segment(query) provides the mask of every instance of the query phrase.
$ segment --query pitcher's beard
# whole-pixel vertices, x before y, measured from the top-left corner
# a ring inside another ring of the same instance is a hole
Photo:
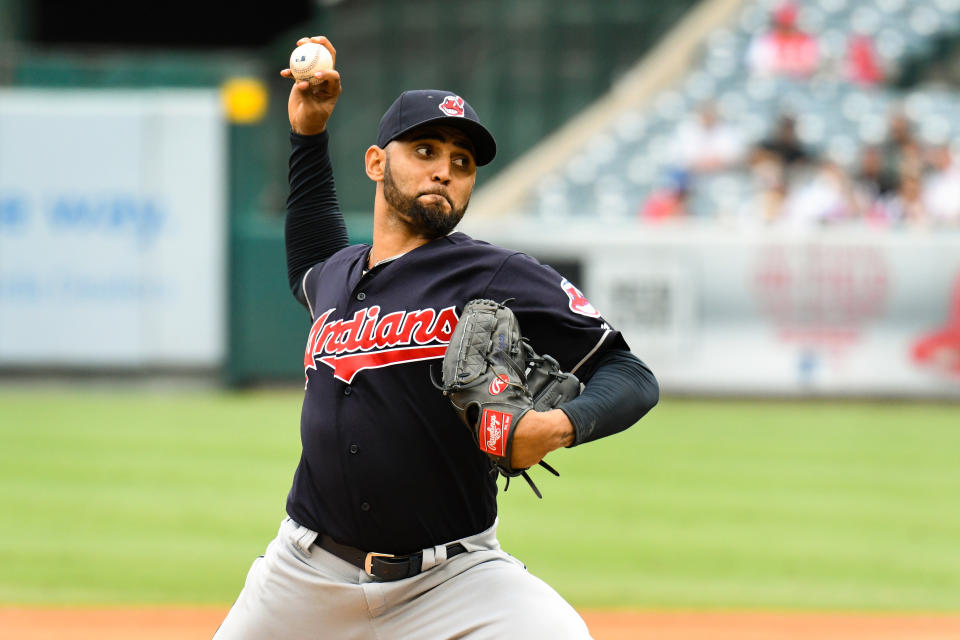
[[[445,194],[437,194],[445,198],[451,207],[448,214],[441,204],[427,204],[420,201],[419,197],[423,193],[412,196],[404,194],[400,191],[394,180],[387,159],[384,175],[384,198],[389,205],[402,214],[402,221],[417,235],[431,240],[445,236],[453,231],[463,217],[468,203],[457,209]]]

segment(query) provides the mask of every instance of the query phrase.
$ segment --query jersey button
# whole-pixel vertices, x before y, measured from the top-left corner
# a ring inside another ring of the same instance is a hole
[[[352,388],[350,386],[346,386],[343,392],[345,396],[349,396],[352,392]]]
[[[368,502],[362,502],[360,506],[360,507],[362,511],[366,512],[370,511],[370,506]]]
[[[359,452],[359,448],[357,444],[351,444],[349,447],[349,452],[352,454],[356,454]]]
[[[361,301],[365,300],[366,296],[367,295],[363,292],[359,292],[356,297],[357,300]]]

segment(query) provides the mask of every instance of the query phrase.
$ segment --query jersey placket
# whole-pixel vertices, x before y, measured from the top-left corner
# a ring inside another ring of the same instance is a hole
[[[367,389],[361,376],[348,382],[340,380],[334,381],[342,387],[337,403],[337,419],[338,441],[347,494],[351,499],[350,507],[358,539],[362,537],[362,532],[372,526],[371,517],[376,498],[366,483],[369,474],[364,473],[364,447],[370,444],[362,441],[362,433],[352,416],[356,413],[352,405],[363,402]],[[344,305],[343,319],[353,318],[357,312],[367,310],[370,304],[366,290],[375,274],[381,270],[377,267],[362,273],[352,287]],[[363,325],[361,321],[353,331],[361,332]],[[356,276],[352,274],[351,281]]]

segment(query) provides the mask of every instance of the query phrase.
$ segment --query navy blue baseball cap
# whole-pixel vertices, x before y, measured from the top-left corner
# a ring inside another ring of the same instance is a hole
[[[462,130],[471,141],[475,150],[475,161],[478,166],[486,165],[494,159],[496,152],[496,142],[492,135],[481,123],[475,111],[463,98],[449,91],[427,89],[406,91],[399,96],[384,114],[379,125],[377,146],[384,149],[389,142],[422,125],[435,123],[454,126]]]

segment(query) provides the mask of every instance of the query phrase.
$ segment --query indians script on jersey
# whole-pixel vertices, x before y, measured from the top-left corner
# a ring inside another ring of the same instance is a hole
[[[381,308],[376,305],[356,311],[350,319],[329,320],[336,308],[331,308],[317,316],[308,337],[304,358],[305,376],[310,368],[317,370],[317,363],[321,362],[331,368],[335,377],[349,384],[360,370],[437,358],[442,358],[458,321],[454,305],[438,311],[431,308],[408,311],[398,311],[380,316]]]

